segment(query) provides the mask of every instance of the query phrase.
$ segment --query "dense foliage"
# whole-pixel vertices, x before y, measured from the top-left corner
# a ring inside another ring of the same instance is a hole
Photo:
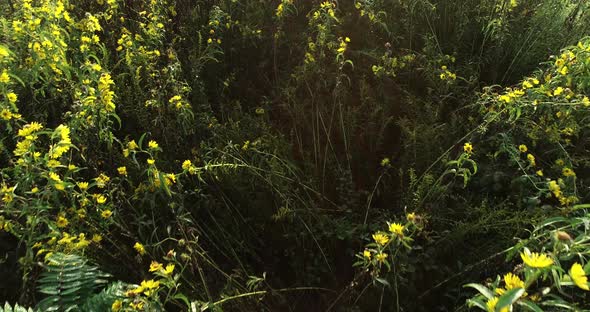
[[[246,0],[9,0],[0,2],[0,268],[0,311],[447,311],[478,309],[489,311],[545,311],[590,309],[588,274],[590,270],[590,140],[590,3],[579,0],[356,0],[352,1]]]

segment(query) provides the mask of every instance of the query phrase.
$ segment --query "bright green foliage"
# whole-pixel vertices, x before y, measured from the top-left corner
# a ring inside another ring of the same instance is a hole
[[[5,312],[32,312],[35,311],[31,308],[27,308],[29,309],[20,306],[17,304],[16,304],[13,306],[12,306],[8,303],[4,303],[6,304],[2,307],[0,307],[0,311]]]

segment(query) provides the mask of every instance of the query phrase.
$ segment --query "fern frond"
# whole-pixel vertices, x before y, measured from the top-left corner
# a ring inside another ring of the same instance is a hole
[[[38,305],[38,309],[45,311],[78,311],[88,298],[95,295],[97,291],[103,287],[107,282],[109,275],[102,272],[96,267],[87,264],[87,260],[78,255],[70,255],[59,253],[55,253],[48,258],[48,263],[41,265],[46,269],[40,280],[38,289],[40,293],[47,295]]]
[[[31,308],[27,308],[29,309],[20,306],[17,304],[16,304],[13,306],[11,306],[7,301],[3,307],[0,306],[0,312],[33,312],[35,311]]]

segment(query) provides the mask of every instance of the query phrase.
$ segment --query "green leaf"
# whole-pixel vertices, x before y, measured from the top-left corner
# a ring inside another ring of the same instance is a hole
[[[499,298],[498,302],[495,309],[496,311],[497,312],[501,311],[503,308],[508,307],[518,300],[523,294],[524,294],[525,290],[524,288],[515,288],[510,290],[509,290]]]
[[[492,299],[494,296],[491,290],[490,290],[486,287],[483,285],[475,283],[471,283],[463,286],[464,287],[468,287],[476,289],[478,291],[488,299]]]
[[[543,312],[543,311],[538,305],[531,301],[525,300],[521,300],[517,302],[517,304],[526,308],[531,311],[538,312]]]
[[[385,279],[377,277],[376,279],[375,277],[375,281],[376,281],[385,286],[390,287],[391,287],[390,283]]]
[[[467,300],[467,304],[471,307],[475,306],[485,311],[487,311],[487,307],[483,300],[476,298],[472,298],[474,299],[469,299]]]

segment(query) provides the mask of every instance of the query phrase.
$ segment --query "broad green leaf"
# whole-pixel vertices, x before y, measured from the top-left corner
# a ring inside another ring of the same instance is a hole
[[[524,293],[526,289],[520,288],[515,288],[510,290],[509,290],[499,298],[498,302],[495,309],[498,312],[502,310],[503,308],[508,307],[518,300]]]
[[[490,290],[486,287],[483,285],[475,283],[471,283],[463,286],[464,287],[468,287],[476,289],[478,291],[488,299],[492,299],[494,296],[491,290]]]

